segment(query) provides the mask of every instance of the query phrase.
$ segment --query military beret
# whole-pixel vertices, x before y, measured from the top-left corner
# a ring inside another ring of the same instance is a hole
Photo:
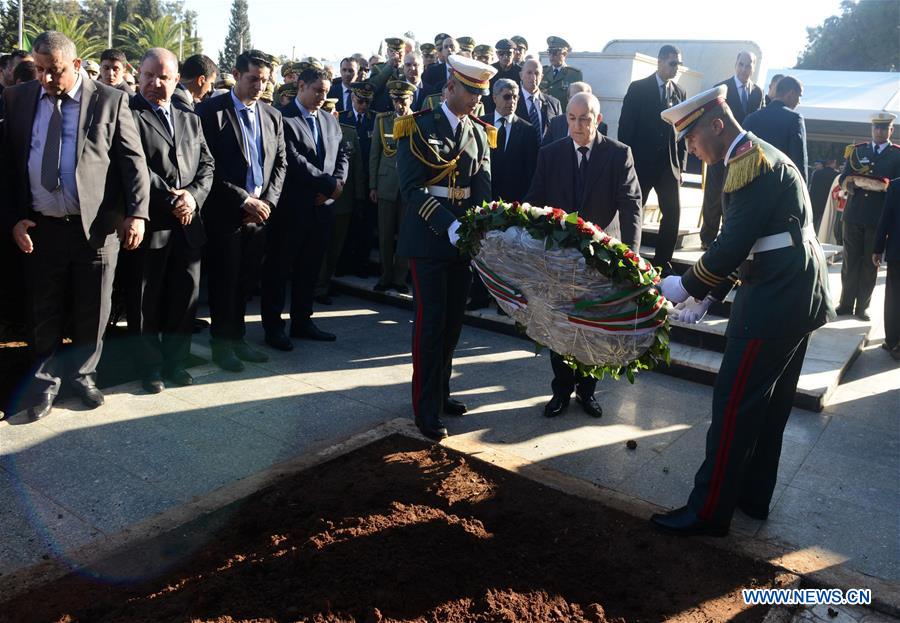
[[[390,49],[398,51],[403,50],[405,46],[405,42],[402,38],[392,37],[390,38],[386,38],[385,41]]]
[[[516,35],[509,38],[519,46],[527,50],[529,47],[527,40],[523,37],[519,35]]]
[[[567,50],[572,49],[568,42],[564,39],[560,37],[554,36],[549,36],[547,40],[548,49],[552,50],[555,49],[563,49]]]
[[[434,36],[434,44],[436,47],[440,47],[444,39],[445,39],[451,36],[450,35],[446,33],[440,33]]]
[[[496,51],[510,51],[514,50],[517,46],[516,42],[508,38],[504,38],[496,42],[495,47]]]
[[[459,46],[461,50],[472,52],[476,44],[474,39],[471,37],[465,36],[463,37],[459,37],[456,39]]]
[[[420,45],[420,51],[423,56],[431,56],[436,54],[436,45],[427,42]]]
[[[355,82],[350,84],[350,89],[353,94],[359,98],[365,100],[371,100],[374,96],[374,89],[370,83],[363,81]]]
[[[898,116],[894,114],[886,111],[880,111],[872,115],[871,120],[872,125],[880,126],[882,125],[889,126],[894,123],[894,122],[897,117]]]
[[[387,83],[388,90],[391,96],[399,97],[404,96],[412,96],[415,92],[416,86],[404,80],[394,80]]]

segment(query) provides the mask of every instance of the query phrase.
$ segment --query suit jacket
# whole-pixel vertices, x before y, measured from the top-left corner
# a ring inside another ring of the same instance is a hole
[[[233,232],[240,228],[245,214],[242,204],[249,195],[245,187],[249,163],[245,157],[244,138],[231,95],[228,91],[221,96],[206,99],[194,108],[200,117],[206,141],[215,161],[215,173],[213,185],[208,198],[204,218],[207,229],[221,234]],[[262,101],[255,103],[259,108],[263,153],[263,186],[259,197],[273,208],[278,204],[286,172],[285,144],[281,113]]]
[[[735,76],[732,76],[714,86],[725,85],[727,88],[726,101],[735,118],[739,123],[743,123],[746,116],[762,108],[763,106],[763,93],[761,87],[748,79],[748,99],[747,110],[745,111],[742,105],[739,91],[735,82]]]
[[[498,144],[497,148],[490,150],[491,166],[491,191],[493,200],[516,201],[523,201],[531,182],[536,166],[538,147],[533,126],[513,113],[511,124],[507,127],[508,139],[506,146]],[[481,117],[487,124],[493,125],[494,113]]]
[[[884,259],[889,263],[894,262],[900,263],[900,177],[893,179],[887,190],[883,208],[876,232],[874,253],[885,253]]]
[[[561,114],[551,119],[547,132],[544,136],[542,146],[545,146],[551,143],[568,136],[568,122],[565,114]],[[604,136],[608,136],[608,125],[604,122],[600,122],[598,126],[598,132]]]
[[[107,236],[115,235],[125,215],[149,219],[150,182],[140,139],[124,92],[82,77],[82,88],[76,152],[76,181],[83,229],[90,245],[97,250],[104,245]],[[4,184],[4,201],[9,207],[12,223],[28,217],[32,206],[28,167],[32,128],[38,103],[42,90],[39,81],[31,81],[20,85],[6,88],[3,93],[6,118],[1,162]]]
[[[182,110],[189,112],[194,112],[194,104],[193,95],[180,83],[178,82],[172,96],[172,104]]]
[[[339,114],[338,119],[339,123],[353,126],[356,130],[361,152],[366,177],[364,181],[368,182],[369,164],[373,134],[375,130],[375,113],[368,111],[363,115],[363,119],[360,125],[357,125],[355,112],[351,111],[344,111]]]
[[[548,131],[550,122],[554,117],[563,115],[562,107],[559,100],[541,91],[535,96],[541,104],[541,137],[543,138]],[[530,120],[529,112],[525,101],[525,96],[520,92],[515,114],[525,120]]]
[[[318,116],[324,152],[323,162],[319,163],[316,147],[312,132],[303,117],[295,99],[284,110],[284,134],[287,158],[287,174],[279,206],[276,222],[297,223],[305,210],[313,209],[320,220],[332,219],[333,207],[332,203],[313,206],[317,192],[329,197],[334,192],[338,181],[345,182],[347,178],[350,153],[342,146],[342,133],[340,125],[333,115],[319,111]],[[354,192],[348,187],[344,192]]]
[[[774,100],[771,104],[747,116],[743,124],[743,128],[753,133],[785,154],[794,162],[805,182],[807,175],[807,152],[805,123],[802,115],[786,107],[782,101]]]
[[[440,93],[447,80],[447,65],[443,63],[439,62],[431,65],[425,70],[422,76],[422,81],[426,86],[426,90],[428,95],[435,93]]]
[[[335,98],[338,100],[335,105],[336,110],[340,112],[345,111],[344,103],[343,88],[343,84],[339,77],[331,86],[327,95],[328,98]]]
[[[662,119],[659,114],[664,108],[661,99],[655,72],[648,77],[631,82],[624,98],[618,126],[618,140],[631,147],[638,175],[648,175],[654,177],[662,170],[669,169],[674,177],[679,180],[687,159],[687,151],[684,141],[675,142],[674,127]],[[673,92],[669,107],[684,101],[686,97],[685,91],[673,82]]]
[[[642,196],[630,148],[626,145],[598,134],[591,149],[583,197],[580,205],[576,203],[574,180],[577,172],[577,156],[573,140],[569,137],[555,142],[539,150],[537,166],[532,183],[525,200],[533,205],[559,208],[569,212],[578,212],[581,217],[593,223],[637,252],[640,246],[642,215]]]
[[[204,244],[206,239],[200,214],[213,183],[215,164],[204,137],[199,117],[176,107],[174,103],[169,107],[174,123],[174,138],[156,114],[151,105],[142,95],[132,96],[130,104],[134,120],[141,138],[150,178],[150,218],[143,244],[151,249],[162,248],[167,244],[173,229],[183,229],[189,245],[197,249]],[[196,201],[197,210],[190,224],[185,226],[173,216],[170,189],[186,189]]]

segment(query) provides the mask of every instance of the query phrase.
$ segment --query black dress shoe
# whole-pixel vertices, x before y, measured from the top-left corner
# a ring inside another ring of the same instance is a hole
[[[182,386],[188,386],[193,385],[194,380],[191,374],[183,367],[174,368],[164,373],[164,377],[175,385]]]
[[[592,395],[586,398],[576,396],[576,400],[580,405],[584,412],[590,416],[596,418],[602,417],[602,409],[595,397]]]
[[[544,409],[543,416],[550,418],[560,416],[565,410],[569,404],[569,397],[553,396],[549,402],[546,405]]]
[[[158,394],[165,390],[165,385],[162,378],[161,372],[157,370],[146,373],[142,380],[142,386],[144,390],[151,394]]]
[[[433,422],[427,424],[421,420],[417,419],[416,421],[416,425],[424,437],[437,441],[443,440],[449,436],[449,434],[442,422],[438,419]]]
[[[748,503],[743,502],[739,502],[737,506],[738,506],[742,513],[751,518],[763,521],[767,520],[769,513],[769,509]]]
[[[28,413],[30,421],[36,421],[45,417],[50,413],[56,396],[46,393],[41,395],[37,403],[28,408]]]
[[[76,395],[80,398],[83,404],[90,409],[94,409],[103,405],[105,401],[104,396],[100,390],[94,385],[85,386],[76,383],[72,386]]]
[[[462,416],[467,412],[467,408],[465,404],[452,398],[447,398],[443,404],[443,412],[448,415],[455,416]]]
[[[391,287],[397,292],[401,294],[408,294],[410,290],[409,289],[405,284],[393,284]]]
[[[245,341],[239,341],[234,344],[234,353],[240,360],[253,363],[263,363],[269,361],[269,356],[262,352],[252,348]]]
[[[856,318],[862,321],[866,322],[870,322],[871,318],[866,309],[861,311],[857,311],[856,315],[855,313]]]
[[[336,335],[320,330],[311,320],[305,324],[297,327],[292,326],[290,333],[291,337],[307,339],[317,341],[325,341],[330,342],[336,340]]]
[[[835,313],[839,316],[848,316],[853,314],[853,309],[850,307],[839,306],[835,309]]]
[[[222,347],[212,348],[212,359],[219,367],[227,371],[236,372],[240,372],[245,369],[245,365],[236,355],[233,349]]]
[[[891,350],[889,352],[890,356],[896,361],[900,361],[900,346],[896,346]]]
[[[650,521],[656,528],[666,533],[678,536],[711,536],[722,537],[728,534],[729,526],[717,524],[699,519],[694,512],[686,506],[666,513],[652,515]]]
[[[294,346],[292,342],[284,332],[266,334],[265,339],[265,343],[278,350],[288,352],[293,350]]]
[[[314,297],[314,301],[320,304],[325,305],[332,305],[333,301],[330,296],[326,295],[318,295]]]
[[[203,331],[208,328],[210,324],[207,320],[203,319],[195,318],[192,324],[192,333],[199,333]]]
[[[372,288],[376,292],[386,292],[391,289],[391,285],[390,284],[386,284],[379,282]]]

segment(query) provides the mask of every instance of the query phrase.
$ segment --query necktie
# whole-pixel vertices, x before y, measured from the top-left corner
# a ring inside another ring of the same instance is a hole
[[[581,146],[577,148],[580,155],[580,159],[578,167],[576,190],[576,209],[580,208],[583,198],[586,177],[587,177],[588,154],[589,150],[587,146]]]
[[[746,87],[743,83],[740,88],[740,94],[742,107],[745,114],[748,112],[748,97]]]
[[[500,117],[500,127],[498,132],[497,141],[497,146],[501,151],[505,151],[507,135],[506,121],[507,121],[505,117]]]
[[[62,124],[61,105],[66,95],[50,96],[54,107],[49,120],[44,143],[41,172],[41,184],[48,192],[54,192],[60,185],[60,178],[59,173]]]
[[[351,92],[348,88],[345,92],[344,110],[350,110],[352,106],[351,99]]]
[[[557,66],[553,71],[553,75],[554,79],[558,76],[560,70]]]
[[[667,107],[668,100],[667,95],[667,89],[668,81],[660,86],[661,95],[660,97],[661,103],[664,108]]]
[[[542,137],[542,130],[540,117],[536,107],[536,101],[534,97],[532,97],[530,102],[529,119],[531,124],[533,125],[539,142]]]
[[[261,165],[255,124],[251,120],[250,113],[250,109],[245,107],[241,111],[241,119],[246,129],[247,139],[247,153],[252,172],[254,187],[263,187],[263,174]]]
[[[463,121],[460,119],[455,130],[454,139],[457,148],[461,147],[463,125]]]
[[[324,158],[323,157],[324,147],[321,140],[321,134],[319,131],[318,118],[313,116],[307,116],[306,119],[308,125],[312,133],[316,147],[316,153],[320,166]]]
[[[164,127],[168,132],[170,137],[174,136],[173,135],[173,129],[169,121],[168,116],[165,110],[161,107],[156,109],[156,113],[158,117],[162,123]]]

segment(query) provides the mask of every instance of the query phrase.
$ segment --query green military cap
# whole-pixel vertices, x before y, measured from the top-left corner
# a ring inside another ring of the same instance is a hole
[[[268,81],[260,97],[261,100],[267,103],[272,103],[274,99],[274,91],[275,87],[273,81]]]
[[[568,42],[564,39],[560,37],[555,36],[551,36],[547,38],[548,50],[561,49],[568,50],[572,49]]]
[[[450,35],[446,33],[440,33],[434,36],[434,44],[436,48],[440,47],[444,39],[450,37]]]
[[[420,45],[420,51],[423,56],[431,56],[435,55],[437,51],[435,45],[427,42]]]
[[[297,73],[296,63],[292,61],[286,61],[281,67],[280,72],[282,77],[286,77],[290,74]]]
[[[387,87],[390,95],[393,97],[399,97],[412,96],[415,92],[416,86],[404,80],[393,80],[387,83]]]
[[[476,44],[474,39],[471,37],[466,36],[462,37],[458,37],[456,40],[461,50],[472,52],[474,49]]]
[[[390,38],[386,38],[385,41],[390,49],[397,51],[403,50],[405,46],[405,42],[402,38],[392,37]]]
[[[370,100],[374,98],[374,89],[369,82],[361,81],[357,82],[350,83],[350,89],[352,94],[363,100]]]
[[[299,74],[306,70],[311,68],[314,69],[323,70],[324,68],[323,64],[317,59],[313,57],[307,57],[297,62],[293,63],[295,72]]]
[[[872,125],[879,126],[888,126],[892,125],[897,117],[898,116],[894,114],[886,111],[880,111],[872,115],[871,120]]]
[[[97,62],[89,60],[84,60],[82,65],[86,71],[92,71],[100,73],[100,66]]]
[[[498,41],[495,46],[496,51],[510,51],[514,50],[517,46],[516,42],[507,38],[505,38]]]
[[[510,40],[516,43],[518,47],[524,48],[526,50],[529,48],[527,40],[523,37],[519,35],[515,35],[510,38]]]
[[[215,84],[215,89],[229,89],[233,87],[236,83],[235,79],[232,74],[228,73],[223,73],[219,75],[219,76]]]
[[[283,84],[279,87],[277,95],[281,97],[285,96],[293,98],[297,96],[298,90],[298,86],[294,83],[287,83]]]
[[[487,44],[480,44],[475,47],[473,51],[475,55],[493,55],[495,51],[494,47]]]
[[[333,113],[335,109],[338,98],[328,98],[324,100],[324,101],[321,107],[322,110],[328,113]]]

